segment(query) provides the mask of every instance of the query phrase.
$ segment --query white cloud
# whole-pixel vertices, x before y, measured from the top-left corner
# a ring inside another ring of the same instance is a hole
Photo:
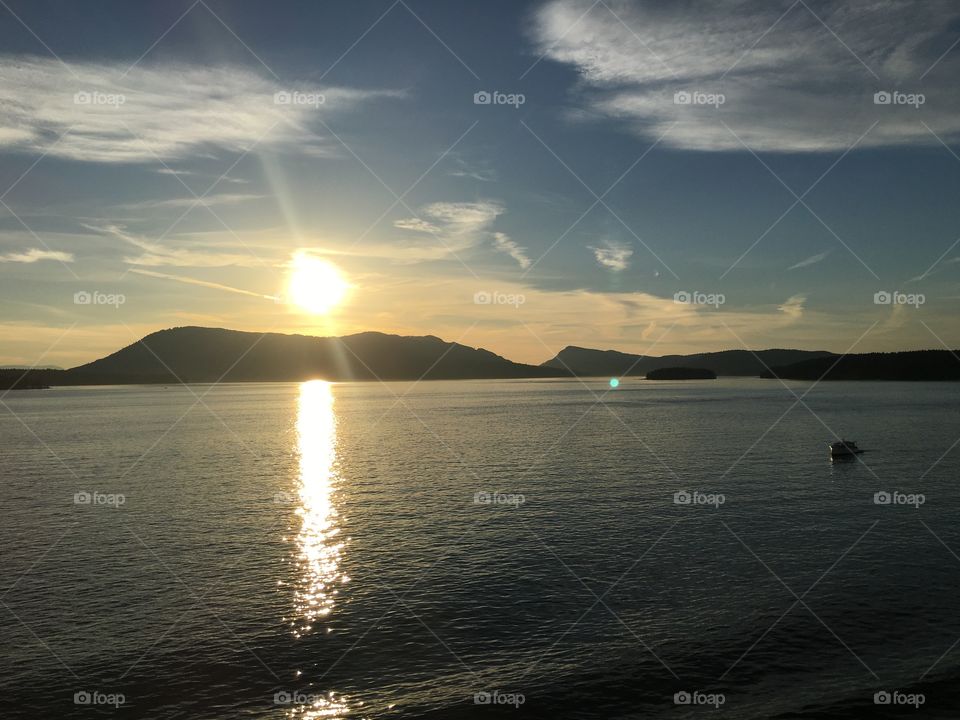
[[[423,214],[432,219],[441,223],[445,232],[455,235],[471,234],[485,229],[497,219],[504,211],[504,207],[496,201],[482,200],[475,202],[437,202],[426,206],[423,210]]]
[[[520,246],[507,235],[501,232],[496,232],[494,235],[494,246],[498,251],[506,253],[517,262],[521,269],[525,270],[531,266],[531,259],[526,255],[526,249]]]
[[[596,6],[581,18],[590,5],[589,0],[550,0],[536,14],[532,33],[539,50],[548,58],[574,67],[581,74],[587,108],[576,112],[581,118],[596,114],[625,119],[644,137],[666,135],[662,143],[678,148],[713,151],[743,149],[740,141],[722,123],[726,124],[754,150],[795,152],[845,150],[878,119],[881,123],[862,140],[863,147],[939,143],[920,121],[946,140],[960,136],[960,94],[954,81],[960,65],[960,53],[949,53],[920,81],[955,39],[949,28],[960,20],[960,6],[950,0],[878,0],[860,3],[807,3],[829,29],[802,3],[795,5],[777,22],[787,8],[780,3],[715,0],[644,4],[615,0]],[[924,93],[927,101],[922,108],[874,105],[873,94],[880,90]],[[723,93],[726,101],[717,108],[708,105],[674,104],[674,92]]]
[[[269,145],[297,145],[299,151],[315,153],[327,143],[313,131],[312,117],[354,109],[366,100],[398,93],[333,87],[295,89],[241,67],[178,64],[134,66],[127,74],[128,62],[74,62],[66,66],[55,59],[6,56],[0,62],[0,148],[40,152],[67,159],[110,163],[141,162],[189,158],[205,147],[241,152],[260,142]],[[324,95],[320,105],[274,102],[275,93],[295,90]]]
[[[834,250],[830,249],[802,260],[787,268],[788,270],[792,270],[801,268],[816,264],[827,258]]]
[[[792,320],[798,320],[802,318],[804,312],[804,308],[807,298],[803,295],[799,294],[791,297],[777,308],[778,310]]]
[[[378,247],[356,254],[375,255],[409,261],[442,259],[472,248],[488,237],[490,226],[505,209],[499,202],[491,200],[480,200],[475,202],[435,202],[422,207],[417,217],[396,220],[393,224],[395,228],[432,235],[432,241],[427,247],[419,243],[399,243],[386,247]]]
[[[626,246],[611,242],[606,242],[603,247],[590,247],[598,264],[615,272],[623,271],[629,267],[629,260],[633,253],[633,249],[628,246]]]
[[[29,263],[33,263],[45,260],[53,260],[63,262],[74,262],[74,255],[70,253],[32,248],[25,251],[0,255],[0,262]]]
[[[199,176],[208,177],[219,182],[247,184],[249,180],[242,178],[237,178],[227,175],[213,176],[189,170],[177,169],[166,167],[162,167],[155,170],[159,174],[169,175],[178,177],[193,176]]]

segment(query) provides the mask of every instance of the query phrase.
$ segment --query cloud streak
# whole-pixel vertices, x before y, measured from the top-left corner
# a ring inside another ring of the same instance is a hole
[[[64,159],[108,163],[135,163],[187,159],[206,147],[241,153],[260,143],[276,146],[297,146],[300,151],[315,154],[329,150],[327,143],[313,128],[313,118],[353,110],[366,101],[385,96],[398,96],[396,92],[335,87],[315,88],[292,88],[238,66],[213,67],[187,64],[137,65],[127,73],[128,64],[116,62],[75,62],[67,66],[55,59],[9,56],[0,59],[0,149],[41,153]],[[323,103],[275,102],[276,93],[296,91],[323,97]]]
[[[0,263],[19,263],[32,264],[40,261],[51,260],[67,263],[74,261],[74,255],[71,253],[33,248],[21,252],[17,252],[0,255]]]
[[[146,276],[162,279],[170,280],[182,283],[214,289],[270,300],[277,300],[276,296],[262,294],[235,287],[188,277],[146,270],[138,268],[133,268],[131,272]]]
[[[502,204],[494,200],[479,200],[474,202],[435,202],[422,207],[417,217],[398,219],[392,224],[398,229],[432,235],[434,241],[426,246],[420,241],[413,243],[407,242],[392,244],[388,247],[378,246],[371,251],[381,256],[411,261],[444,259],[450,256],[473,248],[490,236],[490,227],[505,210]],[[512,245],[515,252],[523,258],[522,249],[503,234],[504,242]],[[496,245],[498,250],[507,252],[520,262],[518,258],[507,249],[508,245]],[[503,233],[495,233],[492,237],[497,244],[496,236]]]
[[[798,269],[816,264],[827,258],[834,250],[831,249],[802,260],[787,268],[787,270],[793,270]]]
[[[740,0],[694,0],[671,3],[632,3],[616,0],[590,8],[588,0],[552,0],[541,7],[531,30],[538,50],[548,58],[573,67],[582,78],[581,97],[590,113],[625,120],[639,134],[652,139],[666,133],[662,143],[678,148],[706,151],[743,150],[741,141],[756,151],[807,152],[845,150],[876,121],[881,121],[861,142],[861,146],[935,145],[939,142],[920,121],[946,140],[960,136],[960,94],[954,81],[960,66],[960,53],[945,54],[957,35],[948,29],[960,20],[960,7],[948,0],[921,2],[891,0],[857,3],[826,3],[813,0],[793,5]],[[923,92],[928,100],[922,108],[874,104],[875,91]],[[675,103],[675,92],[724,94],[723,104]]]
[[[633,254],[633,249],[628,246],[607,242],[601,247],[596,247],[590,246],[596,261],[600,266],[615,272],[620,272],[626,270],[629,266],[629,260]]]
[[[109,224],[98,226],[85,224],[84,227],[106,236],[116,238],[142,251],[140,255],[123,257],[124,262],[133,265],[148,267],[172,266],[177,267],[226,267],[231,266],[254,267],[263,265],[252,253],[244,254],[216,252],[206,248],[200,250],[166,246],[129,232],[119,225]]]
[[[525,270],[529,268],[531,264],[531,260],[526,254],[526,249],[520,246],[507,235],[501,232],[496,232],[494,235],[494,246],[496,250],[507,254],[517,262],[521,269]]]

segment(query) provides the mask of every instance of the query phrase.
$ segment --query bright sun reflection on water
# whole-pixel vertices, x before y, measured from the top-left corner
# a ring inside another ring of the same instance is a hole
[[[297,435],[299,454],[299,506],[296,511],[301,518],[301,526],[297,539],[297,586],[294,597],[295,606],[294,635],[298,637],[313,630],[315,623],[323,620],[333,609],[338,586],[349,581],[339,568],[340,556],[344,544],[338,540],[337,513],[333,500],[337,469],[336,446],[336,421],[332,388],[329,382],[316,380],[300,384],[297,421]]]

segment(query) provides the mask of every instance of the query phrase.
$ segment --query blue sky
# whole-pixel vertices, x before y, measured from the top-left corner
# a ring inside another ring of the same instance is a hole
[[[465,2],[416,0],[373,2],[4,2],[0,18],[0,363],[72,365],[95,358],[163,327],[194,324],[263,331],[339,334],[368,330],[438,336],[537,363],[569,344],[660,354],[742,347],[798,347],[848,351],[960,346],[956,315],[960,258],[960,90],[960,8],[949,2],[664,2]],[[352,286],[344,303],[322,317],[281,301],[297,252],[331,261]],[[76,304],[78,291],[123,297],[123,303]],[[489,105],[474,102],[483,93],[499,93]]]

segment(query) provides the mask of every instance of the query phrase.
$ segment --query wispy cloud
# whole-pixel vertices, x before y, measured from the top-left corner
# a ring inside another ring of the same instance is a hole
[[[192,176],[203,177],[208,177],[212,180],[216,180],[220,182],[243,184],[249,183],[248,179],[234,177],[227,175],[216,176],[189,170],[171,168],[169,167],[162,167],[156,169],[157,174],[170,175],[180,177]]]
[[[954,41],[960,6],[950,0],[794,4],[751,2],[740,0],[694,0],[671,3],[635,3],[617,0],[591,5],[590,0],[550,0],[536,14],[532,32],[539,51],[551,59],[574,67],[584,80],[580,118],[596,115],[626,119],[646,138],[664,135],[664,145],[707,151],[742,150],[741,141],[757,151],[807,152],[846,149],[878,119],[882,122],[861,141],[862,146],[935,145],[939,142],[919,120],[945,139],[960,136],[960,91],[956,86],[960,53],[944,54]],[[924,93],[929,101],[919,110],[911,106],[875,105],[873,94],[879,90]],[[675,92],[724,94],[725,103],[718,105],[675,102]]]
[[[525,270],[531,266],[531,259],[526,255],[526,249],[520,246],[507,235],[501,232],[496,232],[494,235],[494,245],[497,250],[507,254],[517,262],[521,269]]]
[[[467,178],[485,182],[490,182],[495,180],[497,176],[494,170],[488,167],[466,162],[461,156],[451,153],[450,156],[455,166],[454,169],[450,170],[447,174],[453,177]]]
[[[827,258],[834,250],[830,249],[802,260],[787,268],[789,270],[793,270],[817,264]]]
[[[619,272],[625,270],[629,267],[629,261],[633,253],[633,249],[629,246],[607,241],[600,247],[589,246],[593,252],[596,262],[601,266],[615,272]]]
[[[158,200],[147,200],[139,202],[122,204],[113,207],[118,209],[131,210],[143,210],[197,207],[212,207],[222,205],[235,205],[264,199],[271,196],[260,194],[226,193],[221,193],[199,197],[191,196]]]
[[[146,270],[139,268],[134,268],[129,272],[151,277],[170,280],[182,283],[235,293],[270,300],[276,300],[275,296],[267,295],[231,286],[193,278]]]
[[[52,260],[62,262],[74,262],[74,254],[65,252],[54,251],[33,248],[23,251],[0,255],[0,262],[7,263],[33,263],[46,260]]]
[[[195,249],[167,246],[129,232],[121,226],[113,224],[97,225],[85,225],[85,227],[100,234],[116,238],[142,251],[139,255],[123,257],[124,262],[133,265],[148,267],[170,266],[175,267],[217,267],[238,266],[251,267],[263,265],[261,261],[252,253],[220,252],[212,248]]]
[[[312,118],[356,109],[361,103],[382,96],[397,96],[397,92],[333,87],[314,88],[283,86],[277,81],[238,66],[213,67],[187,64],[137,65],[131,71],[127,62],[74,62],[67,66],[57,60],[27,56],[7,56],[0,60],[0,142],[0,148],[41,152],[66,159],[110,163],[141,162],[189,158],[202,148],[217,148],[240,153],[257,144],[297,146],[299,151],[315,153],[328,143],[315,130]],[[296,91],[315,98],[322,96],[323,102],[275,102],[276,93]]]
[[[792,320],[797,320],[801,319],[804,313],[805,304],[807,300],[805,295],[799,294],[791,297],[786,301],[782,305],[778,306],[778,310]]]
[[[920,275],[911,278],[906,281],[908,283],[918,282],[945,270],[950,266],[960,263],[960,256],[944,260],[940,260]]]
[[[401,260],[428,260],[441,259],[474,247],[490,236],[490,227],[504,211],[503,204],[493,200],[479,200],[474,202],[435,202],[421,208],[417,217],[398,219],[393,224],[395,228],[432,235],[432,241],[429,246],[424,246],[422,242],[393,244],[389,250],[382,247],[373,251],[385,257],[394,257]]]

